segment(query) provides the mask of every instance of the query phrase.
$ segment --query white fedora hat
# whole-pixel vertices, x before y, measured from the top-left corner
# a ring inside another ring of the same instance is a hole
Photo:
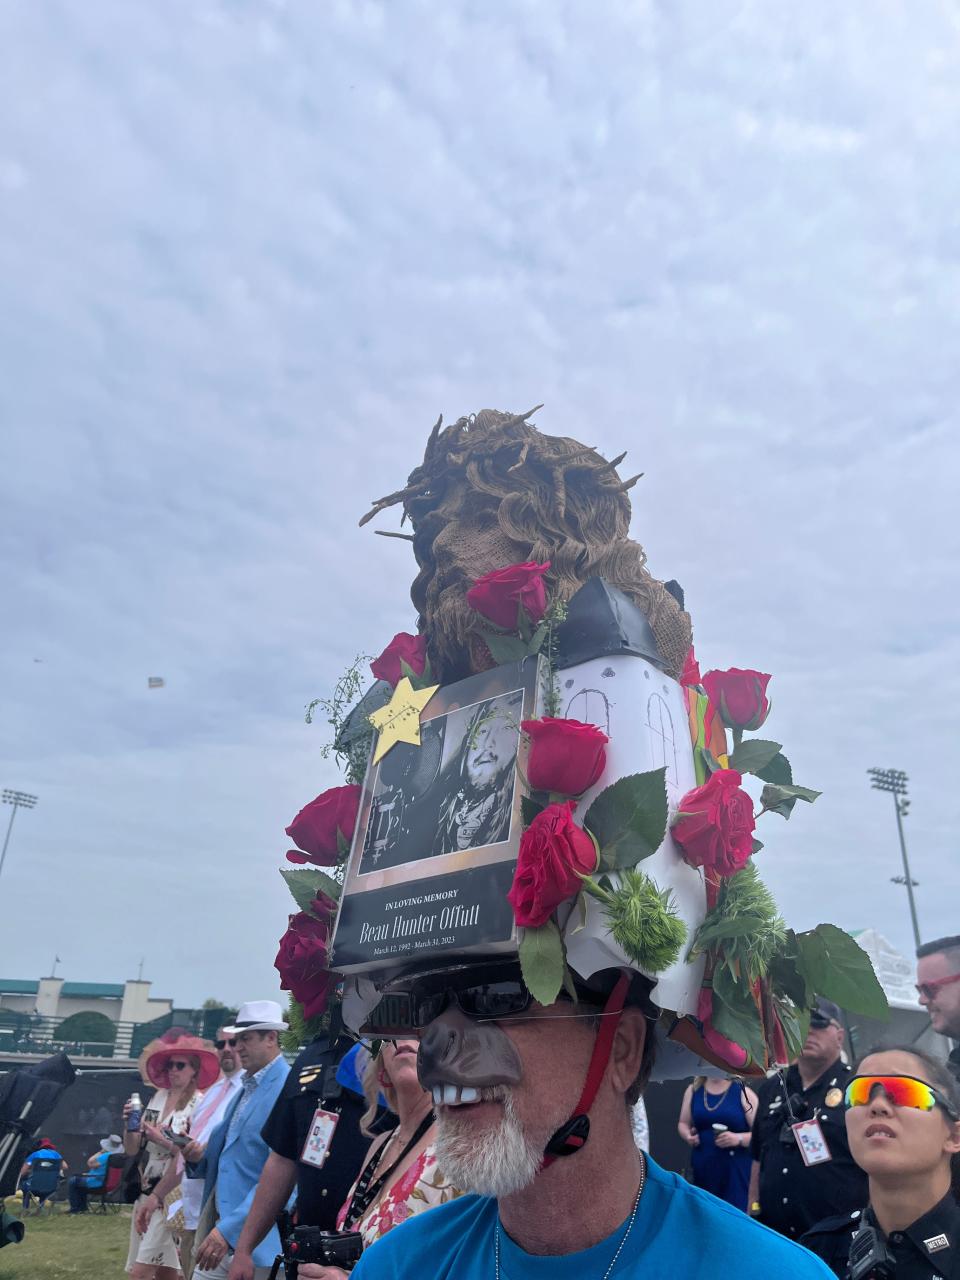
[[[123,1150],[123,1142],[119,1135],[112,1134],[108,1137],[100,1140],[100,1147],[102,1151],[108,1154],[120,1154]]]
[[[283,1009],[278,1002],[270,1000],[249,1001],[241,1005],[233,1025],[222,1028],[221,1033],[233,1035],[250,1030],[271,1030],[280,1031],[288,1029],[288,1024],[283,1018]]]

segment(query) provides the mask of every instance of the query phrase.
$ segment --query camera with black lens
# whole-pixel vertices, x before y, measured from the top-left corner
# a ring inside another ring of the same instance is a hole
[[[282,1263],[286,1280],[297,1280],[299,1265],[303,1263],[315,1263],[325,1266],[336,1267],[349,1272],[359,1259],[363,1249],[362,1235],[358,1232],[332,1232],[309,1226],[295,1227],[285,1240],[283,1254],[275,1260],[269,1280],[275,1280]]]
[[[876,1228],[864,1222],[852,1239],[848,1259],[847,1280],[895,1280],[897,1265],[882,1236]]]

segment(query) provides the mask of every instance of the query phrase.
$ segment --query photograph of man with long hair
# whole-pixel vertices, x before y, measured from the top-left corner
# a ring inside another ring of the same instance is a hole
[[[445,752],[449,757],[443,766],[434,789],[439,798],[437,829],[432,851],[434,856],[495,844],[510,839],[523,692],[516,690],[451,713],[448,717]]]

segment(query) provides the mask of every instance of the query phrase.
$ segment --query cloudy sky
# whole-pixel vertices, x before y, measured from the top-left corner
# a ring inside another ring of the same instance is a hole
[[[0,2],[0,525],[4,640],[0,657],[0,784],[38,794],[37,810],[18,814],[1,885],[0,976],[37,978],[59,954],[66,978],[121,981],[138,970],[180,1004],[276,995],[273,957],[289,906],[278,872],[293,812],[338,777],[302,713],[358,652],[376,653],[397,629],[413,629],[410,547],[356,527],[370,500],[401,485],[437,416],[545,403],[537,425],[628,456],[625,473],[646,472],[634,492],[634,529],[655,574],[684,584],[702,666],[746,665],[773,672],[770,735],[784,743],[798,780],[825,793],[788,822],[764,817],[762,870],[794,925],[875,926],[905,950],[911,942],[891,800],[868,789],[868,766],[898,766],[912,777],[908,836],[924,935],[960,931],[953,703],[960,700],[956,415],[960,337],[960,24],[950,3],[717,0],[570,2],[142,0]]]

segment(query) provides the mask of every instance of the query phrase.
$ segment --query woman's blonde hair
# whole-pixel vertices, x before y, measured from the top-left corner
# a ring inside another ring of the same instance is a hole
[[[371,1127],[380,1110],[380,1094],[384,1096],[391,1111],[396,1112],[396,1093],[392,1084],[381,1084],[380,1076],[383,1065],[382,1052],[378,1051],[377,1055],[370,1055],[363,1076],[363,1089],[368,1106],[360,1121],[361,1131],[368,1137],[374,1137]]]

